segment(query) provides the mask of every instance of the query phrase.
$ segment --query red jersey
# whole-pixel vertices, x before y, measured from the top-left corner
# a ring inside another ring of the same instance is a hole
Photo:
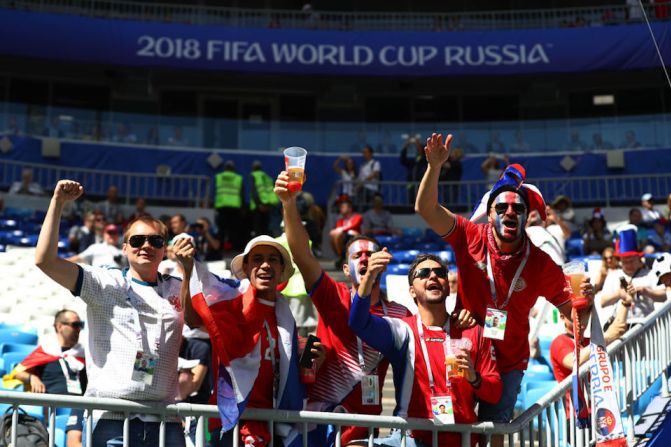
[[[358,357],[357,338],[348,325],[349,312],[351,307],[351,289],[344,283],[339,283],[324,272],[311,293],[312,300],[319,314],[319,321],[316,333],[326,350],[326,359],[317,374],[315,383],[308,390],[309,401],[325,403],[325,405],[311,407],[327,412],[337,405],[342,405],[349,413],[374,414],[381,414],[382,405],[362,405],[360,380],[362,375]],[[381,388],[388,366],[388,361],[384,360],[379,352],[362,342],[364,362],[366,374],[378,374]],[[411,314],[405,307],[395,302],[385,302],[387,316],[398,318]],[[371,313],[382,316],[384,312],[383,305],[379,302],[371,308]],[[363,436],[367,436],[367,429],[363,428]]]
[[[497,355],[497,362],[502,374],[515,369],[526,370],[529,356],[529,313],[539,296],[543,296],[557,308],[569,301],[572,296],[571,289],[560,267],[545,253],[526,239],[518,252],[511,254],[502,254],[496,245],[490,224],[475,224],[460,216],[455,215],[456,221],[454,227],[444,238],[454,249],[459,278],[458,291],[463,307],[469,310],[480,324],[484,324],[487,307],[495,307],[507,312],[507,322],[504,340],[493,340]],[[509,302],[504,306],[513,278],[525,255],[527,243],[529,247],[529,258],[516,283]],[[497,303],[493,302],[487,270],[487,251],[490,255],[497,298]]]
[[[361,215],[357,213],[353,213],[348,217],[342,217],[337,220],[335,226],[337,228],[341,228],[346,231],[353,231],[360,234],[362,230],[361,230],[363,219]]]
[[[565,333],[558,336],[552,341],[550,348],[551,364],[556,381],[559,383],[572,374],[572,368],[566,368],[563,364],[563,359],[569,354],[574,354],[574,338]],[[589,345],[591,339],[583,337],[581,348]],[[571,388],[566,394],[566,398],[570,401],[571,397]],[[568,405],[566,407],[567,416],[569,416],[571,411]],[[580,398],[584,402],[584,397],[581,391]]]
[[[261,318],[267,322],[258,334],[261,339],[260,350],[261,348],[261,358],[258,375],[255,381],[249,397],[247,407],[252,408],[273,408],[273,384],[277,384],[275,381],[275,374],[279,372],[280,353],[278,348],[279,334],[277,327],[277,321],[274,302],[258,299],[259,304],[256,310],[260,315]],[[274,352],[271,352],[270,344],[266,327],[270,330],[270,334],[274,342]],[[275,365],[273,365],[273,356],[274,356]]]

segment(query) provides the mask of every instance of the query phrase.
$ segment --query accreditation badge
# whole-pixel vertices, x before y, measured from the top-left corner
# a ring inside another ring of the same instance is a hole
[[[362,397],[362,405],[379,405],[380,403],[379,376],[375,375],[364,375],[361,381]]]
[[[507,316],[507,312],[499,309],[488,307],[486,311],[484,330],[484,337],[497,340],[503,340],[505,335]]]
[[[153,354],[137,351],[135,361],[133,367],[132,380],[138,382],[143,383],[146,385],[151,385],[153,380],[158,361],[158,356]]]
[[[434,423],[439,424],[455,424],[453,405],[452,404],[452,396],[431,396],[431,407],[433,415]]]

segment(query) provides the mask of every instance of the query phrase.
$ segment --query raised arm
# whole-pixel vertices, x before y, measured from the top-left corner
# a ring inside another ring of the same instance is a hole
[[[201,327],[203,324],[202,320],[192,305],[190,290],[189,285],[194,265],[195,249],[191,238],[183,237],[174,241],[174,249],[177,260],[183,267],[184,273],[180,293],[182,308],[184,311],[184,319],[186,324],[191,328]]]
[[[83,194],[83,187],[77,182],[69,180],[60,180],[56,185],[41,229],[36,248],[35,259],[35,265],[54,281],[71,291],[75,290],[80,268],[75,263],[58,257],[58,242],[60,221],[64,206],[66,202],[75,200]]]
[[[442,134],[433,133],[431,137],[427,139],[427,143],[424,149],[427,158],[428,166],[421,181],[415,203],[415,210],[438,235],[444,235],[451,231],[455,223],[455,217],[453,213],[446,208],[440,205],[438,201],[438,183],[442,165],[449,158],[450,145],[453,138],[451,134],[447,136],[444,145],[443,143]]]
[[[290,192],[287,188],[289,178],[286,171],[282,171],[276,179],[274,191],[282,203],[283,207],[283,215],[285,226],[285,231],[290,250],[294,261],[299,268],[305,284],[306,290],[311,290],[322,275],[322,269],[320,263],[312,254],[309,244],[309,237],[302,223],[296,202],[296,192]]]

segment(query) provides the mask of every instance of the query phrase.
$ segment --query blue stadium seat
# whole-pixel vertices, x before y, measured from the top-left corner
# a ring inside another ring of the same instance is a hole
[[[526,409],[530,408],[533,404],[537,402],[558,384],[553,380],[551,381],[545,381],[531,382],[527,383],[527,387],[524,400],[524,408]]]
[[[442,250],[440,251],[432,251],[431,254],[432,254],[439,257],[442,261],[449,264],[453,264],[455,261],[455,256],[452,250]]]
[[[410,269],[410,265],[408,264],[390,264],[387,269],[387,273],[389,274],[400,275],[407,275]]]
[[[14,219],[0,219],[0,230],[8,231],[12,231],[18,229],[19,225],[19,221],[18,221]]]
[[[402,250],[398,251],[392,251],[392,262],[399,264],[408,264],[412,263],[420,252],[417,250]]]
[[[443,248],[440,243],[430,242],[422,242],[417,245],[417,249],[422,252],[426,252],[439,251]]]
[[[5,330],[34,334],[36,337],[38,333],[37,328],[31,325],[23,324],[0,323],[0,331],[7,331]],[[0,339],[0,343],[4,342],[4,340]]]
[[[16,365],[26,358],[27,354],[20,352],[9,352],[1,355],[4,361],[5,369],[8,371],[12,371]]]
[[[9,343],[32,344],[37,344],[38,338],[37,333],[25,332],[13,329],[0,329],[0,343]]]
[[[35,350],[36,346],[32,344],[12,343],[0,343],[0,355],[11,352],[18,352],[25,353],[26,355]]]
[[[566,250],[566,254],[569,258],[580,256],[585,256],[584,249],[584,242],[582,238],[572,238],[567,240],[565,246]]]
[[[381,235],[375,237],[382,247],[391,247],[401,241],[401,237],[399,236],[385,235]]]

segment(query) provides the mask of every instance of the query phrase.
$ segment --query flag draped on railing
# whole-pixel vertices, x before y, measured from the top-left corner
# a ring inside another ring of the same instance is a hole
[[[579,365],[580,351],[582,347],[582,332],[580,329],[579,318],[579,314],[577,310],[573,308],[572,312],[574,343],[574,356],[572,382],[572,390],[571,394],[572,398],[572,403],[576,413],[576,427],[582,429],[587,427],[589,420],[589,414],[582,390],[579,374]]]

